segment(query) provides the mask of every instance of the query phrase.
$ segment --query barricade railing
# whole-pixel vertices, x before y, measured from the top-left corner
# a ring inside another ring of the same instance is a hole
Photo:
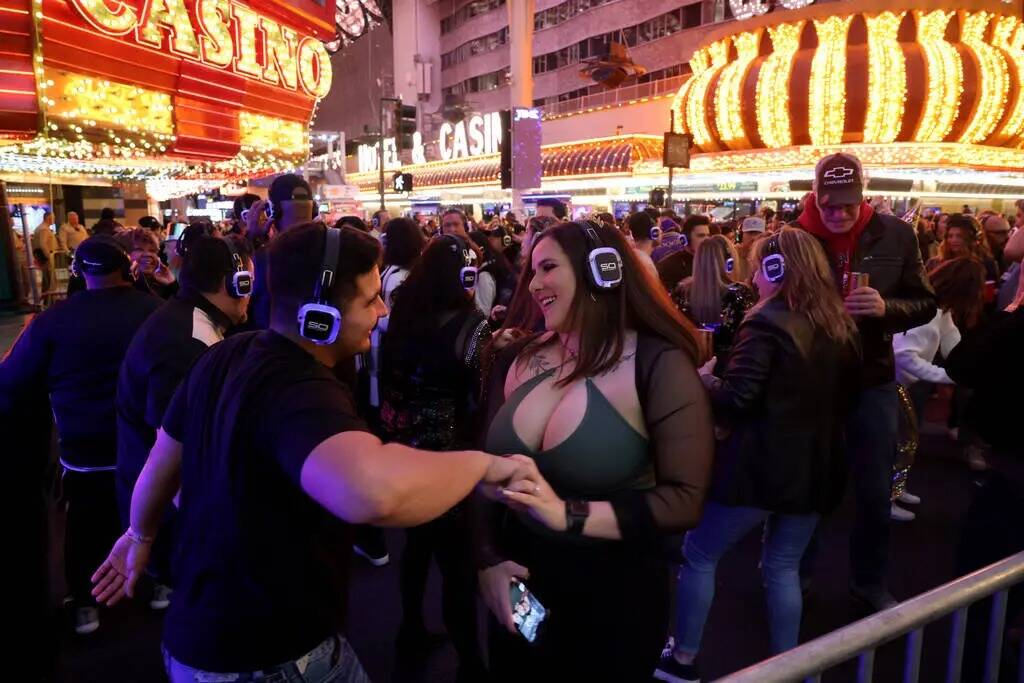
[[[789,683],[802,680],[808,683],[820,683],[822,674],[831,668],[854,658],[858,658],[857,683],[869,683],[873,680],[875,653],[878,646],[907,635],[903,672],[903,683],[915,683],[919,680],[924,626],[952,614],[945,678],[945,683],[958,683],[961,678],[968,610],[971,605],[992,595],[992,607],[989,618],[983,680],[987,683],[996,683],[999,678],[1009,588],[1024,581],[1024,551],[955,580],[902,603],[808,642],[798,647],[720,679],[718,683]],[[1024,683],[1024,641],[1020,646],[1018,682]]]

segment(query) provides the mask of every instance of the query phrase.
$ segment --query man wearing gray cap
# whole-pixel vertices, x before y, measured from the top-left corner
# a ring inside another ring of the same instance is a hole
[[[863,361],[860,386],[849,389],[860,392],[860,402],[848,422],[847,445],[857,509],[851,539],[851,596],[877,612],[896,603],[885,584],[889,555],[891,479],[895,462],[899,403],[895,381],[892,335],[930,322],[936,311],[935,297],[923,268],[914,228],[893,216],[876,213],[864,199],[864,173],[859,159],[851,154],[838,153],[824,157],[816,165],[813,192],[806,197],[797,225],[816,236],[824,248],[846,308],[857,323],[861,340]]]

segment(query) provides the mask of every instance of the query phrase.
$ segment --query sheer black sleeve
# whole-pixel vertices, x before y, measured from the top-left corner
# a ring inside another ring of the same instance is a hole
[[[659,534],[678,532],[695,527],[699,520],[710,479],[714,448],[712,419],[707,395],[693,363],[683,351],[661,340],[642,338],[638,341],[637,367],[638,383],[649,439],[649,451],[653,460],[656,484],[653,489],[624,493],[611,500],[624,541],[655,541]]]

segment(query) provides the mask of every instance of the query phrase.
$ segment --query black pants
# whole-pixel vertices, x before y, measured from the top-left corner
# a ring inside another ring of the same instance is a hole
[[[105,559],[122,531],[118,513],[114,471],[106,471],[85,473],[65,470],[63,477],[63,498],[66,506],[65,569],[70,591],[78,607],[96,605],[91,593],[91,576]]]
[[[442,580],[442,611],[443,621],[458,655],[463,676],[479,675],[485,670],[478,634],[476,612],[477,579],[469,551],[469,543],[461,511],[457,508],[443,516],[425,524],[407,529],[407,539],[400,564],[400,586],[403,615],[402,629],[409,632],[425,631],[422,606],[431,559],[436,557]]]
[[[525,679],[533,681],[597,681],[620,682],[649,681],[657,665],[668,628],[671,593],[671,582],[668,563],[647,549],[632,548],[619,541],[580,546],[538,538],[530,549],[513,558],[531,571],[526,586],[550,613],[532,645],[520,633],[511,634],[491,617],[489,633],[491,679],[498,682],[521,683]]]
[[[957,575],[964,575],[1024,550],[1024,474],[1021,470],[1019,455],[1009,455],[1004,459],[1002,453],[997,452],[992,455],[997,469],[985,476],[966,517],[957,551]],[[982,681],[992,599],[986,598],[969,607],[963,666],[963,681]],[[1024,622],[1024,587],[1019,585],[1010,589],[1004,633],[1012,624],[1019,628]],[[1019,647],[1004,641],[999,681],[1018,681]],[[1001,460],[1014,466],[1000,471]]]

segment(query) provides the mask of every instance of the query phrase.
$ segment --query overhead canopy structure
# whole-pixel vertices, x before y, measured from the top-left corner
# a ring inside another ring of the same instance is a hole
[[[541,147],[543,177],[548,180],[563,178],[597,178],[615,175],[630,175],[645,165],[661,166],[662,137],[650,135],[631,135],[547,145]],[[424,191],[469,186],[492,185],[497,186],[500,174],[500,154],[491,154],[462,160],[430,162],[403,166],[401,172],[412,173],[417,191]],[[377,189],[378,172],[349,174],[349,181],[365,192]]]
[[[675,130],[693,135],[692,171],[763,171],[812,166],[825,152],[844,150],[856,152],[866,165],[893,168],[957,168],[972,171],[1016,171],[1024,168],[1024,29],[1014,7],[997,0],[963,0],[955,6],[930,0],[867,0],[855,3],[825,3],[788,11],[777,11],[735,23],[709,37],[692,58],[693,77],[682,85],[673,103]]]
[[[301,164],[309,154],[308,130],[318,102],[328,91],[332,81],[331,63],[322,41],[335,39],[335,0],[0,0],[0,172],[90,175],[105,175],[120,178],[246,178],[277,172]]]

